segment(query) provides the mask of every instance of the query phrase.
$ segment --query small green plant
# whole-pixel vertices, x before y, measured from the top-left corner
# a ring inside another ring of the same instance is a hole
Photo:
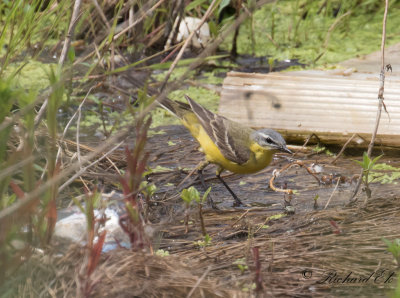
[[[326,147],[318,145],[316,145],[313,149],[314,152],[317,153],[321,153],[325,151],[326,149]]]
[[[161,249],[158,249],[155,253],[155,255],[162,257],[165,257],[170,255],[169,251]]]
[[[286,216],[288,214],[282,213],[277,213],[279,214],[272,215],[266,218],[264,222],[258,227],[257,232],[260,229],[268,229],[270,227],[267,223],[271,221],[280,219],[281,218]],[[288,206],[286,207],[290,207],[292,206]]]
[[[373,168],[376,163],[383,155],[378,156],[373,159],[370,158],[366,152],[365,151],[363,155],[363,160],[361,161],[353,160],[363,168],[363,173],[362,180],[364,184],[366,193],[368,198],[372,197],[371,196],[371,190],[369,187],[369,183],[371,183],[373,179],[373,176],[369,176]]]
[[[190,206],[194,201],[198,204],[199,212],[199,216],[201,224],[202,233],[205,238],[207,234],[205,227],[204,220],[202,212],[202,207],[205,202],[206,201],[210,191],[211,191],[211,187],[210,186],[204,194],[203,194],[202,198],[200,198],[200,194],[197,189],[193,186],[192,186],[187,189],[183,189],[181,193],[181,196],[186,205],[185,220],[185,233],[188,233],[189,211],[188,213]]]
[[[200,247],[203,248],[207,246],[211,245],[212,238],[208,235],[210,234],[206,234],[206,236],[205,234],[203,240],[199,240],[195,242],[195,246],[196,245]]]
[[[318,153],[322,153],[324,152],[327,156],[331,156],[329,157],[336,155],[333,153],[328,149],[324,146],[318,145],[314,147],[313,150],[315,153],[320,154]]]
[[[209,187],[205,193],[204,193],[202,198],[200,198],[200,194],[197,189],[193,186],[192,186],[187,189],[183,189],[181,193],[181,196],[185,203],[190,205],[193,202],[200,203],[198,204],[203,204],[206,200],[210,191],[211,191],[211,187]]]
[[[280,214],[276,214],[268,217],[267,220],[267,221],[272,220],[276,220],[286,216],[286,214],[282,213],[278,213]]]
[[[233,262],[234,265],[238,265],[237,266],[241,272],[241,274],[244,274],[245,271],[248,270],[248,266],[247,266],[245,258],[240,258]]]
[[[0,218],[0,267],[4,269],[0,273],[0,287],[9,274],[19,267],[20,263],[29,258],[32,245],[46,247],[50,242],[57,218],[56,201],[58,194],[58,183],[52,183],[44,188],[47,182],[59,174],[60,166],[56,159],[57,149],[56,145],[57,133],[57,124],[56,117],[59,104],[64,88],[60,69],[54,70],[50,68],[49,79],[50,90],[48,101],[48,112],[45,120],[46,124],[45,128],[47,133],[45,150],[38,150],[37,143],[37,131],[35,125],[35,103],[38,98],[38,91],[34,87],[29,91],[19,87],[18,82],[11,77],[6,78],[5,72],[0,80],[0,186],[0,212],[4,214]],[[34,196],[24,205],[15,205],[28,197],[42,186],[43,194]],[[45,152],[46,160],[37,158],[39,152]],[[14,247],[14,243],[20,243],[21,250]]]
[[[371,181],[376,182],[378,182],[382,184],[395,184],[399,183],[396,180],[400,179],[400,168],[395,167],[390,165],[388,165],[385,163],[378,163],[380,164],[375,164],[373,167],[373,171],[370,172],[369,176],[371,177]]]
[[[273,68],[275,64],[275,59],[273,57],[269,57],[271,58],[268,58],[269,72],[272,72],[273,70]]]
[[[397,238],[392,241],[388,240],[389,239],[382,238],[382,240],[386,243],[388,252],[391,252],[396,262],[398,267],[400,267],[400,239],[398,238]]]
[[[140,184],[140,189],[142,189],[142,192],[145,196],[150,197],[154,195],[157,189],[156,185],[152,184],[154,183],[149,183],[146,181],[142,181],[141,186]]]
[[[396,287],[392,293],[391,293],[390,297],[393,298],[399,298],[400,296],[400,273],[398,273],[397,276],[397,283]]]
[[[186,189],[183,189],[181,193],[181,197],[187,206],[191,205],[195,200],[199,198],[199,193],[195,187],[192,186]]]
[[[138,249],[142,249],[151,246],[150,242],[144,230],[144,226],[143,211],[139,202],[139,194],[142,185],[144,173],[146,169],[147,162],[149,155],[145,150],[145,146],[147,139],[147,132],[151,122],[151,117],[145,120],[141,118],[136,121],[136,142],[135,147],[131,150],[127,147],[125,148],[125,152],[127,159],[127,169],[124,175],[120,177],[120,181],[124,195],[126,212],[124,215],[120,216],[119,223],[123,231],[129,236],[131,247],[133,250]]]
[[[86,196],[85,205],[83,205],[75,198],[73,198],[74,203],[77,205],[81,212],[85,214],[87,225],[87,249],[85,252],[86,255],[79,271],[80,282],[80,286],[78,290],[83,297],[89,297],[92,290],[95,284],[91,277],[98,265],[106,236],[106,230],[100,231],[104,226],[107,220],[104,213],[102,218],[96,218],[95,213],[95,208],[99,205],[101,198],[101,194],[96,190],[91,193],[86,189]],[[98,241],[95,241],[96,237]]]
[[[244,292],[248,292],[252,291],[256,289],[256,283],[251,283],[251,284],[242,288],[243,293]]]
[[[319,196],[317,193],[314,197],[314,207],[315,209],[318,208],[318,202]]]
[[[144,212],[145,220],[149,219],[148,218],[148,214],[151,204],[152,206],[151,199],[154,195],[157,189],[156,185],[154,183],[150,183],[147,181],[142,181],[140,185],[140,188],[141,192],[143,195],[146,202],[146,204]],[[141,175],[146,176],[145,172]]]

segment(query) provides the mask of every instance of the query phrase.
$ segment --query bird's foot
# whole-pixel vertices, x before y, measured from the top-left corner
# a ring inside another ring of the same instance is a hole
[[[218,208],[218,207],[215,203],[210,195],[210,193],[207,199],[207,202],[209,206],[212,206],[210,207],[214,210],[220,210],[220,208]]]
[[[235,200],[232,206],[235,207],[251,207],[248,205],[243,203],[239,198],[236,197],[234,198]]]

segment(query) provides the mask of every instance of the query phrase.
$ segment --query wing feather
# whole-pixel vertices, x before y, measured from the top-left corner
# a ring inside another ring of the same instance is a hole
[[[243,133],[239,128],[234,126],[231,121],[224,117],[213,113],[195,102],[189,96],[185,96],[190,106],[208,135],[220,150],[224,157],[231,161],[239,164],[243,164],[249,160],[251,152],[247,145],[249,136]],[[235,139],[233,136],[234,133]]]

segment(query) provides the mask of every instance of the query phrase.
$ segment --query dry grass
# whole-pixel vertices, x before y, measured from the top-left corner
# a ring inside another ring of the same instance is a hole
[[[103,254],[98,267],[91,278],[95,283],[92,297],[184,297],[193,290],[192,297],[291,296],[300,297],[319,296],[359,296],[381,295],[396,286],[396,281],[374,283],[375,276],[367,283],[344,284],[334,283],[317,284],[331,272],[337,272],[338,276],[344,277],[351,272],[353,277],[365,277],[376,271],[386,269],[385,277],[398,270],[382,238],[400,238],[400,205],[392,186],[374,185],[374,198],[361,210],[359,206],[345,207],[351,187],[345,185],[336,193],[327,210],[312,210],[314,189],[322,190],[326,196],[320,198],[322,208],[335,186],[320,186],[302,170],[291,169],[281,180],[294,178],[292,185],[303,190],[292,200],[297,213],[274,219],[267,219],[272,215],[281,214],[283,197],[265,190],[271,171],[288,162],[279,159],[265,172],[258,175],[245,177],[229,176],[227,180],[238,190],[240,196],[247,194],[246,200],[274,201],[277,205],[244,209],[227,208],[219,212],[207,210],[203,214],[207,231],[212,240],[210,245],[202,248],[196,242],[203,239],[196,207],[190,216],[192,223],[186,235],[183,220],[183,202],[171,191],[165,193],[167,182],[179,184],[187,174],[178,169],[169,172],[155,173],[149,177],[160,189],[157,197],[153,198],[158,204],[149,208],[149,221],[161,239],[153,239],[153,247],[170,251],[170,256],[160,257],[142,252],[134,252],[122,249]],[[76,297],[80,282],[79,272],[84,253],[83,248],[72,247],[62,256],[35,253],[6,286],[15,290],[13,294],[23,297]],[[152,148],[150,162],[168,167],[177,166],[176,155],[180,157],[178,166],[194,167],[201,157],[186,131],[175,128],[166,129],[167,133],[150,139],[148,146]],[[307,160],[307,156],[297,156],[308,164],[315,162],[325,165],[325,171],[333,170],[347,176],[351,175],[352,162],[340,158],[336,167],[328,168],[327,156],[312,156],[313,160]],[[260,252],[261,275],[264,289],[261,294],[248,289],[253,287],[255,276],[255,263],[251,251],[257,246]],[[213,184],[213,194],[218,198],[225,197],[223,208],[233,203],[225,190],[217,184]],[[104,161],[91,173],[109,171],[111,167],[110,161]],[[120,166],[124,164],[122,157],[115,153],[109,157]],[[181,141],[170,148],[164,148],[168,139]],[[213,183],[212,168],[207,175],[207,183]],[[248,267],[241,270],[235,262],[241,260]],[[240,186],[236,179],[245,180],[246,184]]]
[[[196,266],[185,264],[179,256],[161,257],[144,253],[125,250],[119,250],[103,255],[102,260],[93,278],[96,283],[92,297],[184,297],[193,289],[193,297],[240,297],[240,292],[236,293],[231,289],[218,286],[218,279],[211,279],[207,276],[202,277],[204,271],[200,263]],[[19,280],[18,289],[18,297],[49,297],[72,297],[76,296],[79,279],[78,272],[83,255],[82,248],[72,247],[64,257],[50,256],[44,256],[40,254],[36,254],[21,268],[25,275]],[[199,278],[203,279],[197,284]]]
[[[265,221],[267,209],[257,208],[244,211],[215,213],[211,212],[205,214],[207,228],[212,237],[211,245],[201,249],[192,241],[200,236],[200,227],[195,228],[188,234],[184,235],[184,227],[179,222],[168,224],[160,247],[171,250],[171,256],[161,257],[139,252],[133,252],[121,249],[104,254],[93,277],[96,282],[93,297],[184,297],[195,287],[193,297],[235,297],[245,296],[250,293],[241,291],[253,283],[254,275],[254,263],[250,251],[251,247],[258,246],[260,250],[260,258],[265,295],[307,297],[311,295],[317,296],[334,295],[354,295],[355,291],[362,295],[372,294],[379,295],[395,286],[395,282],[385,284],[383,282],[373,283],[374,276],[367,284],[317,284],[330,272],[334,272],[343,277],[352,272],[352,277],[368,276],[379,270],[386,269],[385,277],[389,277],[389,272],[396,272],[396,267],[391,256],[381,238],[400,238],[398,227],[400,223],[400,206],[398,198],[381,198],[370,201],[366,208],[361,210],[356,207],[338,208],[284,217],[268,222],[269,228],[257,230],[258,224]],[[40,296],[74,296],[79,282],[78,270],[82,260],[83,250],[72,246],[64,257],[46,256],[36,253],[21,269],[19,278],[9,282],[17,289],[19,297]],[[243,257],[249,268],[242,272],[234,262]],[[312,273],[312,277],[307,279],[303,274],[304,269]]]

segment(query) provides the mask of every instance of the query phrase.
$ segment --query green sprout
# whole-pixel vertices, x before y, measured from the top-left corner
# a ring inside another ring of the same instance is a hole
[[[383,155],[378,156],[373,159],[370,158],[366,152],[364,152],[363,156],[363,160],[361,161],[354,160],[354,162],[355,162],[361,166],[363,170],[362,180],[365,186],[365,190],[368,198],[371,198],[371,191],[369,187],[369,183],[373,181],[373,176],[368,177],[373,168],[376,163]]]
[[[244,273],[248,268],[248,266],[247,266],[245,258],[240,258],[233,262],[234,265],[238,265],[237,266],[241,272],[241,274],[245,274]]]
[[[196,202],[200,204],[203,204],[206,200],[210,191],[211,191],[211,187],[210,186],[204,194],[202,198],[200,198],[200,194],[197,189],[193,186],[192,186],[187,189],[183,189],[181,193],[181,196],[184,202],[188,205],[189,205],[193,202]]]
[[[152,197],[156,191],[157,189],[157,188],[153,183],[149,183],[146,181],[142,181],[140,187],[141,190],[142,188],[142,192],[148,197]]]
[[[317,193],[314,197],[314,208],[317,208],[318,206],[318,202],[319,196]]]
[[[192,186],[187,189],[183,189],[181,193],[181,197],[185,203],[187,211],[192,203],[192,202],[196,202],[198,205],[200,222],[201,224],[202,233],[204,237],[207,237],[208,235],[205,228],[204,220],[202,212],[202,207],[208,196],[211,190],[211,187],[209,187],[200,199],[200,194],[196,188]],[[185,220],[185,222],[186,234],[188,231],[189,213],[186,211]]]
[[[170,255],[169,252],[169,251],[161,249],[158,249],[155,253],[156,256],[165,257]]]
[[[388,252],[391,252],[396,262],[398,267],[400,267],[400,239],[398,238],[397,238],[392,241],[388,240],[389,239],[382,238],[382,240],[386,243]]]
[[[242,288],[242,291],[245,292],[249,292],[256,289],[256,284],[254,283],[252,283],[248,286],[246,286]]]
[[[194,243],[196,245],[202,248],[207,247],[205,246],[210,246],[211,244],[212,238],[208,235],[210,234],[206,234],[203,239],[204,240],[199,240]]]

